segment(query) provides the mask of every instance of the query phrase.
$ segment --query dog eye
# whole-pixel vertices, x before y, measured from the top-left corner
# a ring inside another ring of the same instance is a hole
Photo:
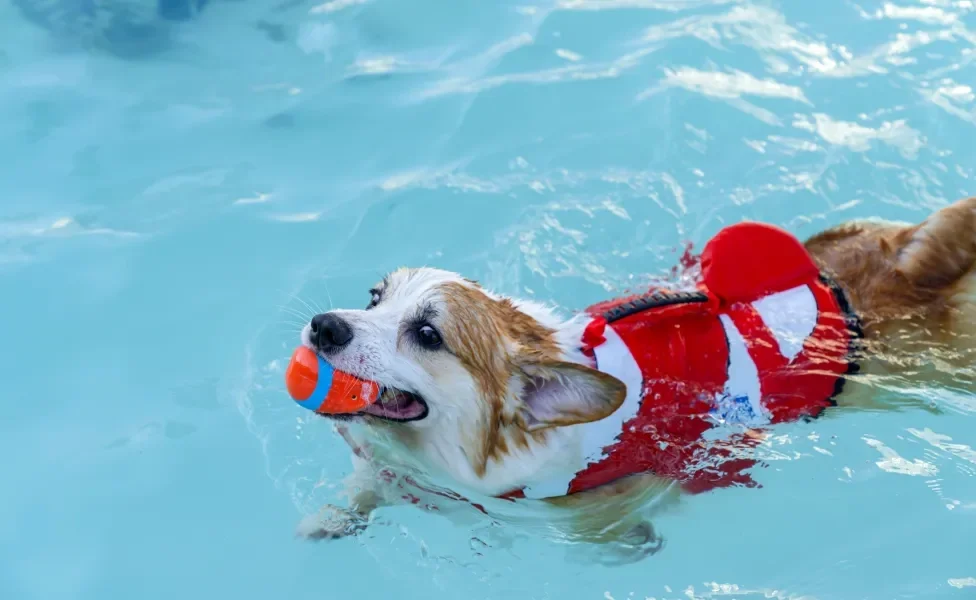
[[[368,310],[376,306],[380,302],[381,296],[378,290],[370,290],[371,298],[369,303],[365,309]]]
[[[436,349],[440,347],[442,343],[442,339],[439,333],[430,325],[422,325],[417,331],[417,338],[421,346],[428,349]]]

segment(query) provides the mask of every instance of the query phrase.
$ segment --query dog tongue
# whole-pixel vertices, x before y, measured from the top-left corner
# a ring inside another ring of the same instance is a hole
[[[327,362],[310,349],[301,345],[294,352],[285,373],[285,384],[290,395],[302,407],[324,414],[339,414],[360,412],[376,402],[381,392],[380,387],[376,382],[363,380],[352,375],[335,369]]]
[[[395,421],[409,421],[421,418],[426,415],[427,409],[426,404],[415,395],[390,388],[380,395],[379,401],[366,408],[364,412],[371,415]]]

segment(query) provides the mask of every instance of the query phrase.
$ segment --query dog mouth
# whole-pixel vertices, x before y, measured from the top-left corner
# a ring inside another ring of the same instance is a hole
[[[396,422],[404,422],[417,421],[425,418],[429,411],[427,403],[423,398],[416,394],[392,388],[386,388],[376,402],[363,409],[358,415],[366,415],[387,421]]]

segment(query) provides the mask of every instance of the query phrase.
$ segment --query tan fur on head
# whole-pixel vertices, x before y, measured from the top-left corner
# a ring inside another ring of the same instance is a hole
[[[508,299],[497,300],[489,297],[478,287],[448,282],[442,289],[450,316],[445,333],[453,342],[454,353],[475,380],[481,393],[482,435],[476,442],[472,460],[476,474],[483,477],[489,460],[507,452],[509,442],[521,448],[527,448],[530,434],[520,421],[520,414],[514,406],[508,406],[509,385],[514,374],[515,357],[524,352],[533,352],[541,358],[558,359],[559,351],[554,341],[554,333],[517,310]],[[531,434],[540,443],[544,441],[545,432]]]
[[[445,334],[451,340],[454,353],[478,384],[482,402],[483,436],[478,442],[473,465],[478,476],[484,475],[489,460],[499,460],[512,449],[527,450],[532,442],[544,443],[549,428],[581,423],[605,417],[618,408],[623,401],[626,391],[619,381],[602,373],[560,360],[562,353],[555,339],[556,330],[546,327],[522,311],[509,298],[492,298],[477,286],[449,283],[441,287],[450,318],[446,320]],[[582,377],[594,377],[613,392],[601,396],[598,384],[592,385],[591,394],[604,401],[604,410],[569,411],[544,422],[534,418],[518,400],[528,389],[566,375],[574,370]]]
[[[486,397],[500,406],[506,394],[514,357],[519,356],[521,361],[526,362],[531,359],[555,361],[559,359],[560,351],[555,342],[554,332],[515,308],[511,300],[491,298],[478,287],[448,283],[442,286],[442,291],[450,317],[446,326],[446,333],[458,343],[452,346],[456,355],[476,380]]]

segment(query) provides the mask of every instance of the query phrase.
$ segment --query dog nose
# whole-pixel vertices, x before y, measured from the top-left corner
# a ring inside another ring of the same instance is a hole
[[[326,353],[336,351],[347,345],[354,338],[353,330],[347,322],[333,313],[323,313],[315,316],[311,319],[309,340],[313,346]]]

